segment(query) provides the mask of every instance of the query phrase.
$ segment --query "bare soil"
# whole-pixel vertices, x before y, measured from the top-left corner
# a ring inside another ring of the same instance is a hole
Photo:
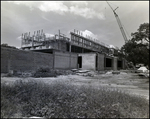
[[[112,89],[118,89],[122,91],[126,92],[130,94],[134,94],[139,95],[145,98],[149,101],[149,78],[139,76],[137,73],[133,73],[129,72],[127,73],[122,71],[120,74],[112,74],[112,72],[109,72],[101,74],[97,72],[89,72],[93,75],[87,75],[87,73],[80,73],[73,75],[63,75],[55,77],[38,78],[28,77],[24,78],[14,77],[1,77],[1,83],[12,84],[13,84],[14,81],[19,80],[32,80],[43,81],[46,83],[51,83],[49,84],[56,82],[61,82],[69,83],[80,86],[85,85],[89,86],[93,86],[93,87],[97,88],[101,86],[108,87]]]

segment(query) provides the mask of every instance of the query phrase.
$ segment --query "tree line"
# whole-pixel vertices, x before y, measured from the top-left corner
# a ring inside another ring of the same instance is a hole
[[[124,58],[129,62],[132,62],[134,65],[142,63],[143,64],[146,66],[149,66],[149,23],[144,23],[140,25],[136,32],[132,33],[131,32],[131,36],[132,38],[126,43],[122,46],[119,53],[118,54],[119,57]]]

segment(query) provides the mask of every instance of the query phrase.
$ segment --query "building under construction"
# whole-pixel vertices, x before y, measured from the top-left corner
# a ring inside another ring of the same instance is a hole
[[[28,33],[22,34],[22,44],[21,49],[16,49],[4,47],[1,47],[1,71],[2,73],[6,73],[12,71],[18,71],[22,72],[27,71],[31,72],[36,70],[42,67],[47,67],[53,69],[75,69],[79,68],[87,70],[96,70],[100,71],[109,70],[115,70],[124,69],[125,67],[125,61],[124,59],[120,59],[113,54],[115,54],[115,50],[110,48],[109,46],[94,39],[88,36],[83,36],[81,32],[75,30],[72,32],[70,32],[70,38],[59,32],[59,33],[52,36],[48,36],[41,30],[33,33],[35,34],[31,35],[30,36],[30,32]]]
[[[78,68],[96,70],[105,70],[114,69],[112,70],[123,69],[124,67],[124,61],[121,59],[116,58],[118,57],[114,57],[114,51],[115,49],[110,48],[109,45],[107,45],[101,42],[96,42],[99,41],[95,39],[90,37],[91,36],[83,36],[81,31],[75,30],[72,32],[70,32],[70,38],[60,32],[60,29],[58,33],[52,36],[47,37],[43,31],[42,29],[40,32],[40,30],[31,35],[30,36],[30,32],[28,33],[22,34],[22,44],[21,49],[26,50],[28,50],[38,52],[54,54],[54,52],[72,53],[76,53],[77,55],[77,65],[73,68]],[[66,62],[62,60],[58,62],[56,62],[57,65],[57,63],[61,65],[62,64]]]
[[[60,29],[59,32],[59,33],[51,37],[47,37],[43,31],[44,30],[39,31],[35,32],[34,33],[31,37],[30,35],[30,31],[29,33],[22,34],[22,44],[21,48],[25,50],[31,50],[45,52],[49,53],[49,51],[56,50],[71,52],[79,53],[96,52],[100,53],[111,54],[112,53],[109,47],[110,46],[103,43],[99,43],[95,41],[95,39],[92,40],[92,38],[88,36],[87,37],[83,37],[82,33],[78,31],[70,32],[71,37],[69,38],[64,35],[65,34],[60,33]]]

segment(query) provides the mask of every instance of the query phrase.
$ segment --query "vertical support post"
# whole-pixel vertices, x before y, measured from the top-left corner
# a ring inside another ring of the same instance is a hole
[[[41,35],[43,35],[43,28],[41,31]]]
[[[71,52],[71,43],[69,43],[69,52]]]
[[[71,53],[69,53],[69,69],[71,69]]]
[[[53,54],[53,69],[55,69],[55,55],[56,55],[54,50],[53,52],[52,50]]]
[[[59,31],[59,40],[60,38],[60,29]]]
[[[38,30],[37,32],[37,36],[36,34],[37,41],[39,41],[38,36]]]
[[[125,60],[126,59],[122,58],[122,69],[125,69]]]
[[[32,37],[32,48],[34,46],[33,42],[34,38],[34,34]]]
[[[30,38],[30,33],[29,31],[28,38]]]
[[[23,39],[23,35],[22,33],[21,39],[22,39],[21,46],[22,48],[24,37]]]
[[[113,62],[112,60],[113,68],[114,71],[117,70],[117,57],[113,57]]]

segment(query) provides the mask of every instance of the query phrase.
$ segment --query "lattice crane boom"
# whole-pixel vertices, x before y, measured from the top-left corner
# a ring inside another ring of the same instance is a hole
[[[113,9],[107,1],[106,1],[108,5],[109,5],[112,10],[114,14],[120,29],[123,37],[125,41],[126,44],[128,40],[127,38],[124,30],[121,22],[119,18],[119,17],[115,11],[115,10],[119,8],[118,6],[116,9]]]

